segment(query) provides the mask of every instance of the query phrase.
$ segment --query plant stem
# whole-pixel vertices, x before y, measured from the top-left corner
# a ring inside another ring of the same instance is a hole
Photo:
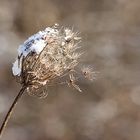
[[[0,138],[1,138],[4,130],[8,122],[8,120],[9,120],[12,113],[19,99],[20,99],[27,87],[28,86],[23,86],[16,97],[15,98],[13,102],[6,115],[4,119],[0,128]]]

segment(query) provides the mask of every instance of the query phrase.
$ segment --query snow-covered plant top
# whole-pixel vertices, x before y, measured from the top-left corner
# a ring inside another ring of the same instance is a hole
[[[63,82],[66,83],[70,86],[71,85],[79,91],[81,92],[81,90],[78,85],[74,82],[78,79],[74,76],[79,73],[77,71],[76,73],[76,68],[79,63],[79,59],[81,55],[81,54],[78,49],[79,47],[79,42],[81,38],[77,35],[79,34],[75,32],[74,31],[67,28],[61,27],[55,25],[55,26],[51,27],[47,27],[46,29],[35,34],[28,38],[23,44],[19,46],[18,51],[18,56],[16,60],[13,64],[12,70],[13,74],[22,85],[28,85],[27,89],[28,93],[35,94],[40,96],[40,94],[38,94],[38,90],[42,89],[42,87],[46,87],[47,86],[57,79],[65,78],[69,78],[70,79]],[[86,78],[90,80],[93,80],[94,71],[93,73],[92,70],[87,67],[88,68],[83,68],[82,67],[81,72],[84,76]],[[46,92],[42,92],[40,93],[44,93]]]
[[[47,38],[54,37],[56,37],[57,36],[59,31],[55,28],[47,27],[45,30],[41,31],[40,31],[37,33],[28,38],[24,43],[19,46],[18,51],[18,56],[17,60],[13,63],[12,71],[14,76],[20,76],[21,72],[22,62],[23,57],[26,57],[29,53],[33,52],[34,53],[39,54],[47,44],[48,43]],[[66,32],[67,35],[69,31],[67,29]]]

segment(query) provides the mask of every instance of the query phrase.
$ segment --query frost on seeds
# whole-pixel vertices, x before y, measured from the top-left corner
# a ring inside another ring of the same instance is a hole
[[[79,72],[76,72],[76,66],[78,65],[80,56],[82,54],[78,52],[79,46],[79,42],[81,38],[78,35],[78,34],[67,28],[61,28],[54,26],[52,27],[48,27],[44,30],[37,33],[28,38],[23,44],[19,46],[18,51],[18,56],[12,68],[13,74],[22,85],[26,85],[28,88],[27,87],[27,92],[31,95],[35,95],[39,97],[46,97],[46,92],[43,92],[46,90],[46,86],[48,86],[52,84],[55,80],[64,80],[64,77],[67,76],[66,81],[65,81],[61,83],[66,83],[81,92],[81,90],[77,84],[76,85],[77,78],[75,78],[75,75]],[[92,72],[87,69],[83,69],[84,76],[89,79],[92,79]]]

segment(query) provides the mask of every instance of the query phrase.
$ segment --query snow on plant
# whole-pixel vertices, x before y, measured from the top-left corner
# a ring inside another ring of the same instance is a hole
[[[78,72],[76,71],[76,67],[77,67],[79,63],[79,59],[81,55],[79,51],[79,43],[81,39],[82,38],[78,37],[78,33],[76,33],[69,29],[64,27],[60,28],[60,27],[56,25],[52,27],[47,27],[46,29],[35,34],[28,38],[23,44],[19,46],[18,51],[18,55],[13,65],[12,69],[13,75],[21,85],[22,87],[20,91],[16,97],[4,120],[0,130],[0,135],[2,135],[2,133],[12,112],[14,107],[16,104],[18,100],[23,94],[25,90],[31,95],[33,95],[42,98],[46,97],[47,95],[46,87],[50,85],[55,81],[66,78],[67,80],[62,82],[68,84],[68,85],[73,87],[79,91],[80,92],[82,91],[78,85],[76,83],[77,78],[75,76]],[[82,68],[81,71],[85,77],[86,78],[90,79],[88,80],[93,80],[94,74],[87,66],[87,68]]]

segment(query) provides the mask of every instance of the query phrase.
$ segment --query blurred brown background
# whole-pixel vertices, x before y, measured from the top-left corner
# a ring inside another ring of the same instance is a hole
[[[86,52],[84,58],[81,60],[88,64],[92,64],[99,73],[96,80],[92,83],[84,81],[79,81],[83,93],[81,94],[74,90],[65,86],[54,86],[49,89],[49,95],[46,99],[40,100],[36,98],[25,95],[19,103],[15,110],[3,136],[3,140],[140,140],[140,15],[140,0],[55,0],[0,0],[0,123],[1,123],[9,107],[20,88],[20,85],[16,83],[11,73],[11,67],[17,54],[17,48],[27,37],[48,26],[58,23],[61,25],[70,27],[74,26],[74,28],[80,31],[83,39],[82,45]]]

